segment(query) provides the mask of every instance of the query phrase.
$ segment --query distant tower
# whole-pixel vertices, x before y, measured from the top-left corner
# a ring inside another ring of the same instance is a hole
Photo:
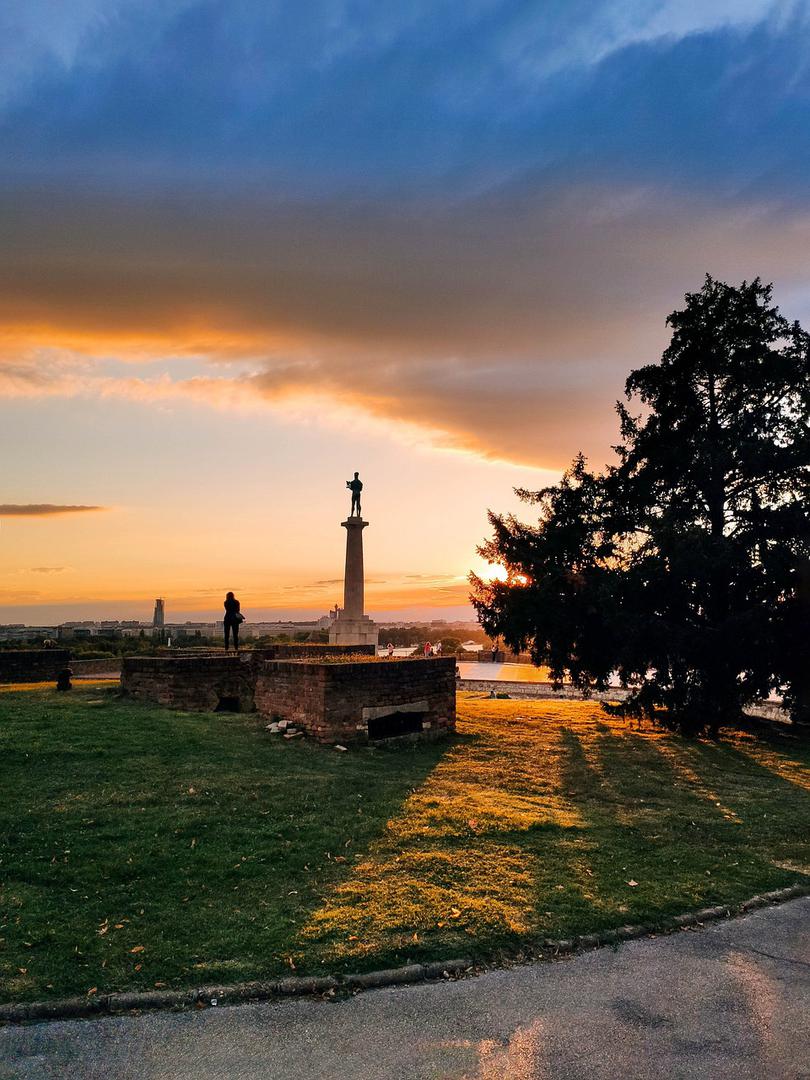
[[[164,627],[165,622],[164,599],[160,598],[156,598],[153,617],[153,628],[162,631]]]

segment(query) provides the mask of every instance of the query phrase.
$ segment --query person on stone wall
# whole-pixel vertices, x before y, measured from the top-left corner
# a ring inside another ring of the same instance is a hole
[[[225,650],[228,651],[229,647],[229,641],[232,634],[234,650],[238,653],[239,649],[238,641],[239,627],[244,620],[243,616],[240,609],[240,602],[235,597],[233,592],[228,592],[224,604],[225,613],[224,620],[224,630]]]

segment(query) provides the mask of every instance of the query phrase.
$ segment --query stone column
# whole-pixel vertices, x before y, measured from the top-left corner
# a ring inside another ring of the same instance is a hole
[[[362,619],[364,612],[364,568],[362,531],[369,523],[358,517],[351,517],[340,524],[347,530],[344,587],[344,599],[343,614],[346,619]]]
[[[378,645],[379,633],[375,623],[364,612],[364,585],[363,530],[370,524],[359,517],[351,517],[341,523],[346,530],[346,550],[344,588],[344,606],[333,623],[329,635],[330,644],[353,645]]]

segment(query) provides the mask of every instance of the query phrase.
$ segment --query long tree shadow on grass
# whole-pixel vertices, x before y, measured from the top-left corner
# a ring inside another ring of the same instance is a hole
[[[767,868],[769,872],[769,888],[776,888],[803,879],[810,880],[810,745],[802,739],[788,745],[766,732],[755,739],[746,734],[732,732],[719,742],[682,742],[674,744],[668,756],[674,770],[687,775],[694,772],[705,776],[709,791],[717,795],[717,804],[725,807],[743,823],[756,823],[754,834],[730,852],[727,861],[733,856],[741,893],[749,892],[753,879],[761,882]]]
[[[2,852],[0,1000],[20,1000],[69,994],[241,980],[290,972],[295,961],[297,932],[333,885],[350,875],[354,864],[447,751],[447,745],[433,744],[388,751],[363,750],[347,753],[270,737],[254,716],[180,713],[139,705],[84,688],[72,696],[44,692],[0,695],[0,745],[5,777],[0,793],[0,848]]]
[[[810,839],[810,796],[728,744],[690,743],[667,733],[653,732],[643,735],[597,723],[598,736],[586,750],[574,732],[565,733],[571,754],[568,782],[583,785],[583,815],[589,823],[590,883],[585,883],[585,900],[595,905],[595,923],[601,926],[653,921],[705,904],[740,901],[755,892],[796,882],[796,860],[807,862]]]
[[[468,728],[475,738],[454,747],[406,802],[350,878],[334,890],[303,931],[300,944],[331,967],[354,968],[410,962],[472,951],[479,954],[517,947],[538,933],[538,879],[551,875],[555,884],[562,876],[545,863],[544,854],[562,848],[563,838],[583,826],[577,809],[564,792],[560,779],[561,752],[558,730],[525,723],[520,715],[510,720],[503,711],[505,721],[499,730],[479,723]]]
[[[566,708],[512,703],[467,703],[475,741],[454,748],[409,798],[348,879],[334,889],[301,933],[301,952],[321,959],[330,967],[372,967],[462,953],[488,957],[553,938],[639,922],[651,922],[717,900],[734,900],[792,876],[774,867],[769,848],[771,838],[756,821],[741,822],[715,795],[705,763],[677,772],[662,749],[681,741],[661,732],[638,735],[601,717],[597,706],[571,703]],[[778,808],[779,784],[771,788],[771,809]],[[490,710],[492,724],[478,722],[481,708]]]
[[[673,785],[653,742],[596,721],[587,733],[566,728],[562,733],[567,755],[564,777],[568,788],[577,793],[584,824],[582,836],[567,840],[570,875],[558,898],[549,898],[561,936],[656,920],[696,905],[711,856],[692,847],[691,831],[706,824],[706,808],[689,788]]]

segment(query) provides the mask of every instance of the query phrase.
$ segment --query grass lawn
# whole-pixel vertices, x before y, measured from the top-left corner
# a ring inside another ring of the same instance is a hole
[[[177,713],[119,700],[110,684],[60,695],[44,687],[0,689],[0,1001],[158,987],[180,987],[290,974],[383,967],[465,953],[485,959],[535,941],[656,919],[707,904],[727,902],[810,878],[810,742],[775,735],[763,743],[742,732],[716,743],[686,741],[607,718],[595,703],[491,700],[460,693],[458,738],[451,742],[420,747],[340,752],[269,736],[254,716]]]

